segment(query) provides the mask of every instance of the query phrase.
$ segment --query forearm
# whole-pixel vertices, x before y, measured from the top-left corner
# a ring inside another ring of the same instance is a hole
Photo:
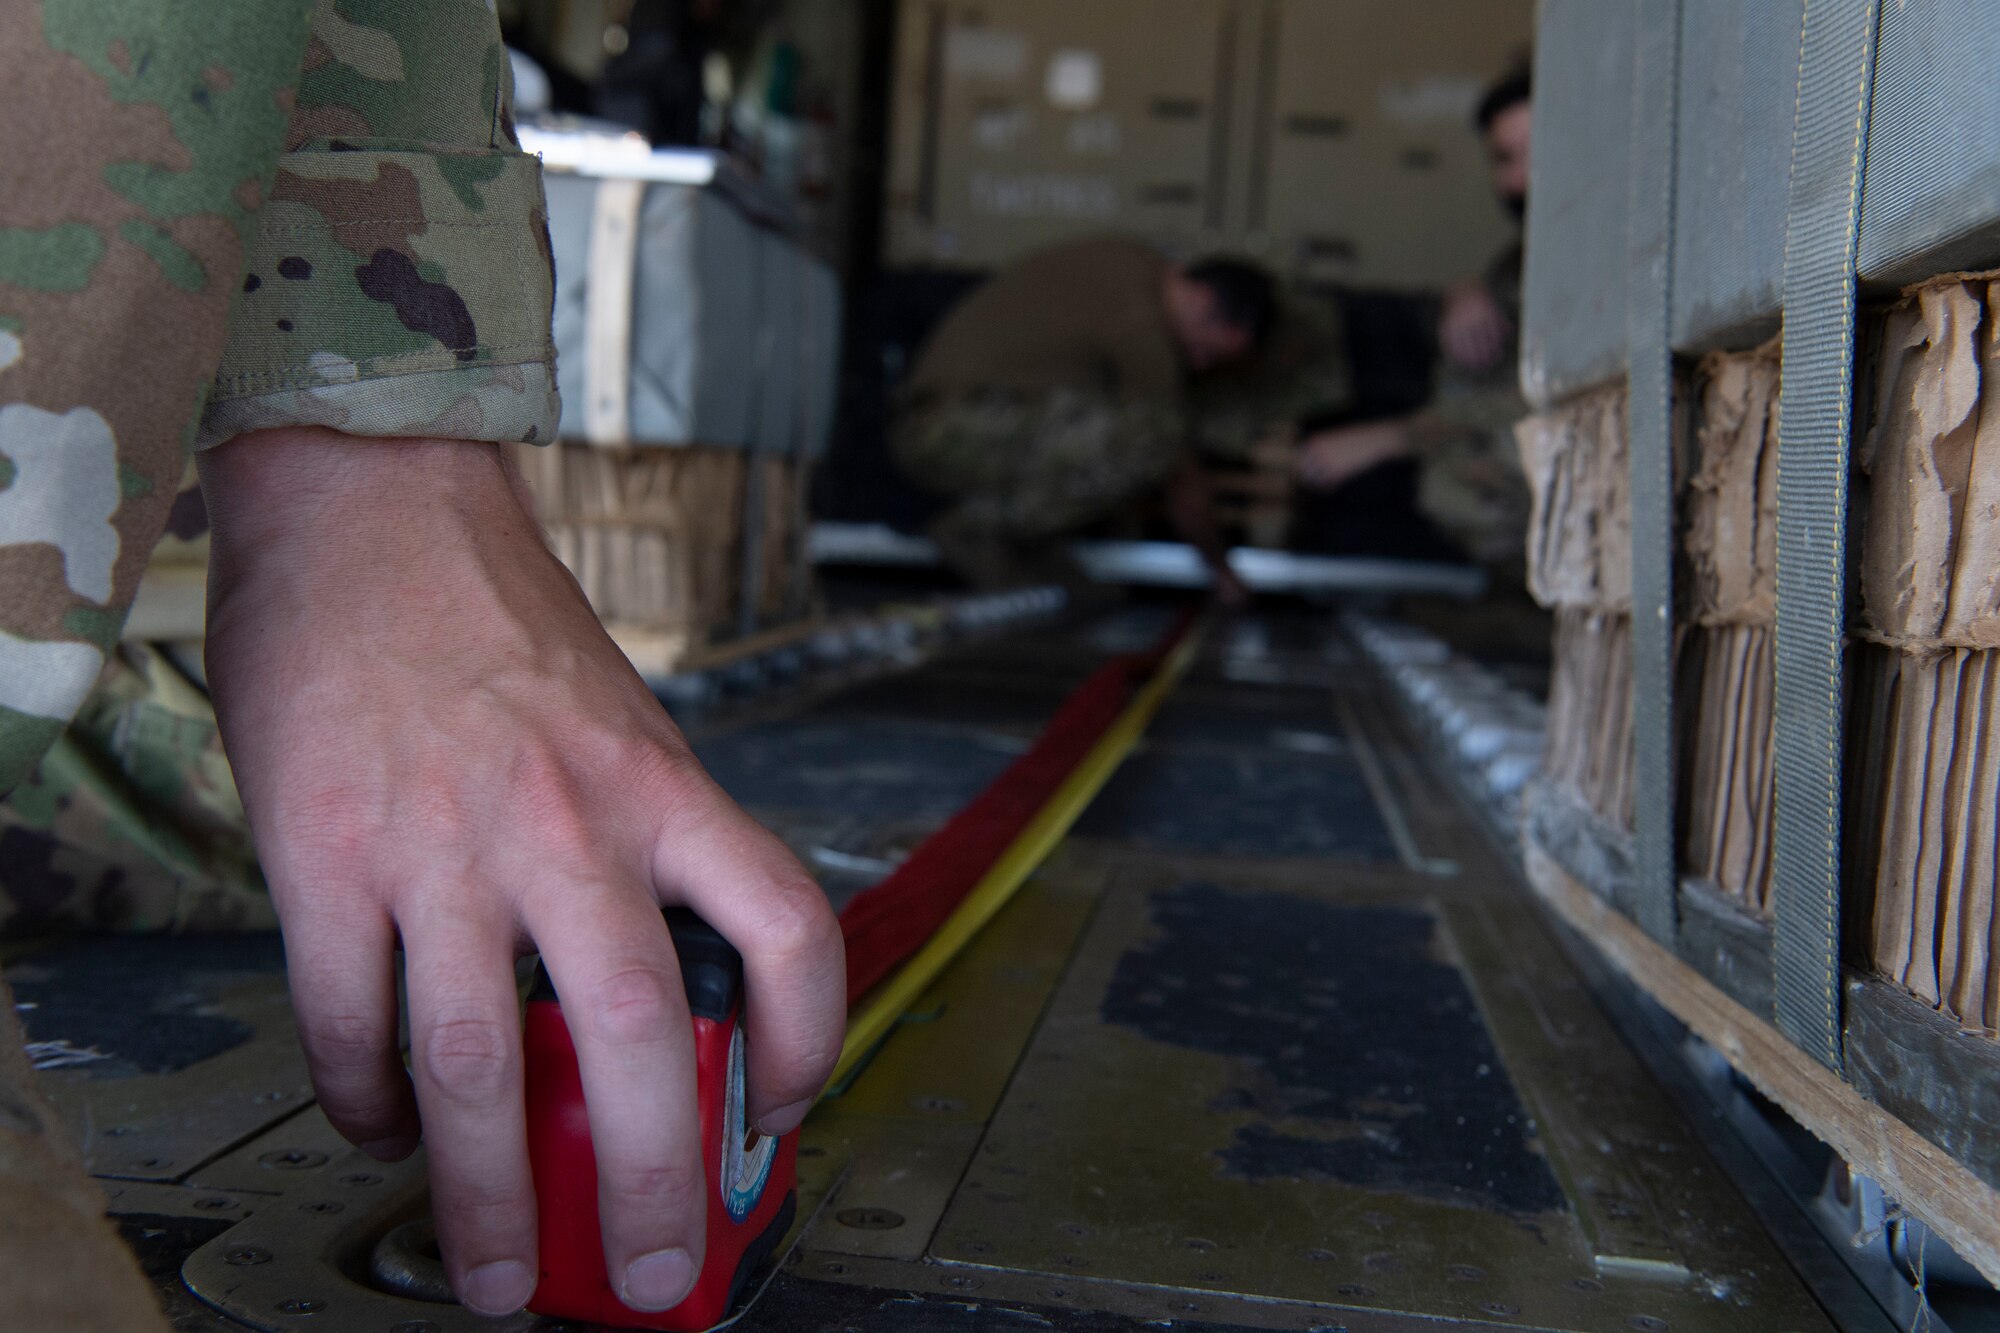
[[[1425,411],[1404,419],[1398,423],[1396,438],[1377,461],[1386,462],[1405,457],[1420,457],[1462,433],[1463,427],[1448,417]]]
[[[1206,472],[1193,454],[1189,453],[1182,460],[1167,485],[1166,504],[1169,521],[1178,535],[1197,550],[1212,571],[1227,571],[1227,546],[1214,508],[1213,491]]]

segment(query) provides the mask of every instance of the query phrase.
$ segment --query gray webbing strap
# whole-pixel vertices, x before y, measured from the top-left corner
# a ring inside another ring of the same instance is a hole
[[[1632,202],[1630,210],[1630,268],[1626,288],[1626,366],[1632,483],[1632,901],[1623,907],[1647,934],[1672,950],[1680,921],[1674,809],[1674,349],[1667,338],[1674,293],[1674,160],[1680,91],[1680,0],[1656,0],[1640,6],[1632,50]]]
[[[1849,582],[1846,549],[1854,342],[1855,265],[1879,0],[1806,0],[1802,35],[1783,280],[1784,328],[1779,430],[1775,710],[1774,945],[1777,1024],[1791,1040],[1833,1069],[1841,1068],[1840,964],[1841,824],[1845,622]]]
[[[1631,140],[1627,323],[1632,615],[1632,712],[1634,755],[1634,900],[1625,908],[1651,937],[1672,949],[1678,928],[1673,643],[1674,496],[1673,491],[1673,360],[1670,339],[1681,16],[1682,0],[1651,0],[1637,10]]]

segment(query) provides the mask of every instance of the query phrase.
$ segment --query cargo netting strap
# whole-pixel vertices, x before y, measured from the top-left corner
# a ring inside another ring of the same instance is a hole
[[[1841,982],[1842,772],[1845,637],[1848,588],[1847,532],[1855,333],[1855,267],[1880,0],[1806,0],[1802,32],[1783,277],[1784,328],[1779,437],[1775,687],[1774,952],[1777,1025],[1792,1041],[1837,1072],[1842,1066]]]
[[[1634,812],[1633,902],[1621,905],[1653,939],[1672,949],[1678,932],[1678,884],[1674,709],[1673,567],[1675,562],[1673,468],[1675,446],[1671,322],[1682,0],[1657,0],[1639,8],[1636,33],[1631,140],[1627,322],[1632,624],[1632,696]]]

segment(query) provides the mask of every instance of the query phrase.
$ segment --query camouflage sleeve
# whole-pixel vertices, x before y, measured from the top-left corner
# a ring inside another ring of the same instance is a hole
[[[0,473],[0,792],[16,786],[83,701],[113,645],[184,473],[186,448],[256,426],[308,421],[366,434],[431,434],[475,440],[547,438],[556,419],[549,331],[550,276],[536,164],[514,150],[497,22],[485,0],[215,0],[203,7],[157,0],[101,3],[0,2]]]
[[[158,0],[116,4],[30,3],[0,5],[0,281],[0,789],[12,789],[56,736],[98,676],[174,499],[195,421],[221,354],[229,302],[243,272],[241,232],[270,186],[307,37],[307,1],[236,0],[200,11]]]
[[[275,186],[246,241],[247,261],[221,364],[196,445],[202,448],[242,432],[281,424],[320,424],[361,436],[433,436],[488,441],[548,441],[558,416],[550,325],[552,277],[538,160],[519,151],[509,111],[509,64],[489,0],[317,0]]]
[[[1512,428],[1529,410],[1514,379],[1510,358],[1505,371],[1478,377],[1459,376],[1441,370],[1433,397],[1418,414],[1418,420],[1431,428],[1426,435],[1510,433]]]
[[[1199,378],[1190,397],[1196,447],[1205,457],[1228,461],[1249,461],[1257,443],[1311,415],[1346,410],[1354,399],[1352,366],[1339,307],[1329,298],[1297,292],[1287,294],[1266,343],[1248,364]]]

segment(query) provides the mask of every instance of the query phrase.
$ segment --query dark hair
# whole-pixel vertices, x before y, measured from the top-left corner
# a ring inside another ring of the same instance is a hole
[[[1474,126],[1483,135],[1501,114],[1515,105],[1530,102],[1532,95],[1532,80],[1530,68],[1524,65],[1511,71],[1489,87],[1479,102],[1474,115]]]
[[[1219,315],[1230,324],[1248,330],[1253,343],[1262,343],[1275,317],[1277,299],[1274,279],[1263,269],[1244,260],[1218,256],[1201,259],[1182,270],[1186,279],[1205,287],[1214,295]]]

